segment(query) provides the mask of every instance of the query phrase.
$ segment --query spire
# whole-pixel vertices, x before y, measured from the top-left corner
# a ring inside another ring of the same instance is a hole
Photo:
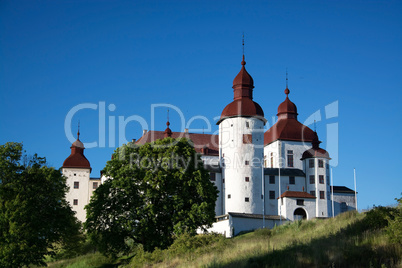
[[[288,89],[288,71],[286,66],[286,89]]]
[[[78,129],[77,136],[77,140],[79,140],[80,132],[80,121],[78,121]]]
[[[169,108],[167,111],[167,124],[166,122],[167,127],[164,132],[164,138],[170,137],[172,136],[172,132],[170,128],[169,129],[170,124],[169,119]]]

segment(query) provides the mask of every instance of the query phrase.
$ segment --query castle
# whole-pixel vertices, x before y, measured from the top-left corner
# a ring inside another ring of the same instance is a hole
[[[242,67],[233,82],[234,99],[223,110],[217,124],[219,128],[219,135],[182,132],[173,132],[168,121],[165,131],[144,130],[142,136],[134,143],[139,145],[168,137],[176,138],[185,137],[192,141],[197,152],[200,153],[205,167],[210,173],[210,179],[220,192],[215,207],[216,221],[210,231],[222,233],[227,237],[231,237],[241,232],[261,228],[271,228],[286,221],[293,221],[298,219],[325,218],[350,210],[356,209],[355,192],[347,187],[330,185],[330,154],[321,147],[317,133],[298,121],[297,107],[289,98],[290,89],[285,88],[286,99],[278,106],[278,121],[264,133],[264,126],[267,121],[260,105],[253,100],[254,80],[245,68],[246,63],[243,54]],[[77,139],[71,146],[71,155],[63,162],[62,171],[67,178],[67,182],[70,189],[66,197],[76,212],[79,220],[84,221],[86,216],[84,208],[89,201],[93,191],[103,182],[104,178],[90,178],[91,165],[84,155],[84,145],[79,139],[79,132]]]

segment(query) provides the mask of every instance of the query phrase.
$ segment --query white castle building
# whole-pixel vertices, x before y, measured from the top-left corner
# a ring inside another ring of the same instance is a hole
[[[297,107],[289,98],[289,88],[285,89],[286,98],[278,107],[278,121],[264,133],[264,126],[267,121],[260,105],[253,100],[253,79],[246,69],[243,55],[242,68],[233,81],[234,99],[223,110],[217,125],[219,125],[219,135],[203,134],[185,132],[172,132],[167,121],[166,131],[143,130],[143,136],[134,142],[139,145],[168,137],[176,138],[183,137],[190,139],[210,173],[210,178],[219,191],[215,209],[216,219],[211,231],[222,233],[229,237],[236,235],[242,231],[247,231],[259,228],[271,228],[284,222],[299,219],[323,218],[332,217],[332,204],[334,204],[334,215],[356,208],[355,191],[343,186],[330,186],[330,157],[327,151],[319,147],[320,143],[317,133],[297,120]],[[79,220],[85,221],[85,212],[84,208],[93,192],[103,181],[99,178],[90,178],[91,169],[90,164],[83,154],[84,146],[78,137],[71,147],[71,155],[65,160],[62,169],[70,189],[67,198],[76,212]]]

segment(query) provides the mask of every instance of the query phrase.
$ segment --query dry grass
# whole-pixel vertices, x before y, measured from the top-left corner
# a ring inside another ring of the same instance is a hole
[[[402,245],[390,243],[383,229],[363,229],[366,215],[351,212],[340,215],[334,219],[301,221],[277,227],[271,230],[265,229],[241,235],[232,239],[216,238],[209,240],[205,238],[198,240],[209,244],[192,248],[191,250],[185,250],[191,243],[176,244],[174,249],[158,250],[153,253],[148,253],[141,251],[133,252],[134,256],[128,264],[114,264],[114,266],[129,267],[231,267],[239,268],[244,267],[310,267],[314,266],[323,267],[401,267]],[[63,266],[56,265],[52,267],[84,267],[80,265],[86,258],[71,262],[71,266]],[[92,266],[87,262],[85,267],[105,267],[110,264],[110,260],[104,260],[103,264],[99,262]]]

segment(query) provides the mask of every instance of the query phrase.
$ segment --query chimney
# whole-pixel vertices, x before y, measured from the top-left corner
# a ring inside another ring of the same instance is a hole
[[[184,131],[185,135],[186,134],[190,133],[188,132],[188,128],[185,128]]]
[[[147,130],[145,129],[143,129],[143,137],[147,132]]]

